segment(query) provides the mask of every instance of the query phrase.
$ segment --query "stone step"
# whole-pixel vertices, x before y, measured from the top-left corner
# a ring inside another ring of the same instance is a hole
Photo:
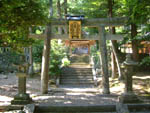
[[[88,72],[86,73],[90,72],[88,73],[92,72],[92,69],[88,70],[67,70],[63,71],[62,69],[62,73],[69,72]]]
[[[75,65],[71,65],[67,67],[62,68],[65,70],[88,70],[93,68],[90,67],[86,67],[86,65],[77,65],[73,64]],[[73,66],[78,66],[76,67],[71,67]]]
[[[70,112],[73,113],[118,113],[116,112]],[[71,113],[69,112],[34,112],[37,113]],[[146,112],[149,113],[150,113],[150,112]],[[139,113],[139,112],[138,111],[138,113]],[[145,112],[144,111],[144,113],[145,113]]]
[[[63,74],[62,72],[61,76],[63,77],[67,76],[66,77],[71,76],[75,77],[73,76],[77,77],[81,76],[84,77],[89,76],[93,76],[92,73],[65,73]]]
[[[92,71],[64,71],[66,72],[62,72],[62,74],[82,74],[80,73],[87,74],[92,74]]]
[[[47,105],[43,106],[36,106],[35,113],[116,113],[116,106],[114,105],[101,105],[95,106],[97,105],[93,106],[66,106],[68,105],[64,106],[52,106]]]
[[[92,75],[92,71],[91,67],[85,68],[85,65],[80,65],[80,67],[71,67],[63,68],[62,73],[60,78],[60,82],[61,86],[63,84],[64,86],[64,84],[68,85],[66,84],[71,85],[81,85],[82,83],[82,85],[86,84],[84,85],[90,84],[94,84],[94,82],[92,78],[93,77]]]
[[[92,76],[94,74],[90,73],[71,73],[67,72],[69,73],[62,73],[61,76]]]
[[[67,85],[68,84],[73,85],[86,84],[84,85],[88,84],[92,84],[93,86],[94,82],[93,80],[86,81],[84,80],[60,80],[60,84],[62,85],[66,84]]]
[[[88,85],[81,85],[83,86],[79,85],[70,85],[66,87],[66,85],[60,85],[59,88],[51,88],[51,91],[55,93],[60,93],[58,92],[65,93],[84,93],[82,94],[87,93],[99,93],[99,90],[97,88],[96,89],[92,83],[92,85],[90,84]]]
[[[150,111],[146,111],[148,112],[129,112],[132,113],[150,113]]]
[[[62,72],[67,72],[65,71],[69,72],[67,71],[74,72],[81,72],[82,71],[87,72],[91,72],[93,70],[91,69],[65,69],[67,70],[62,70]]]
[[[81,81],[93,81],[93,79],[91,77],[90,79],[84,78],[79,79],[77,78],[72,78],[74,79],[70,78],[64,78],[66,79],[62,78],[61,81],[78,81],[76,82]]]
[[[93,81],[93,79],[72,79],[68,78],[66,79],[62,79],[59,81]]]
[[[81,76],[77,75],[79,76],[73,76],[69,75],[67,76],[61,76],[60,79],[91,79],[94,78],[90,75],[91,76]]]
[[[65,69],[67,70],[62,70],[62,72],[69,72],[67,71],[72,72],[91,72],[93,70],[91,69]]]
[[[79,62],[81,63],[71,63],[68,67],[73,68],[77,67],[75,68],[83,68],[84,65],[84,68],[91,68],[91,64],[87,63],[83,63]]]
[[[91,69],[64,69],[66,70],[62,70],[62,72],[69,72],[67,71],[72,72],[91,72],[93,70]]]
[[[63,84],[61,85],[66,84],[71,84],[73,85],[78,84],[76,85],[81,84],[94,84],[94,82],[92,81],[60,81],[60,84]]]
[[[71,63],[87,63],[88,64],[90,60],[89,59],[88,57],[84,58],[77,57],[75,58],[71,58]]]
[[[81,64],[83,65],[77,64],[72,64],[67,67],[64,67],[65,70],[65,68],[70,69],[91,69],[92,68],[91,65],[87,64],[89,65],[85,64],[86,65]],[[76,66],[78,67],[75,67]]]
[[[150,113],[150,104],[129,104],[127,105],[130,112],[133,113]]]

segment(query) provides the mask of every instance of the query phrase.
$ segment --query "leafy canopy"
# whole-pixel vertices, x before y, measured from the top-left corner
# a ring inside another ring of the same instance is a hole
[[[0,42],[0,46],[21,46],[26,46],[31,44],[33,42],[29,39],[27,39],[27,38],[29,31],[29,27],[33,25],[46,24],[47,19],[48,15],[48,8],[47,1],[39,0],[0,0],[0,37],[1,41]]]

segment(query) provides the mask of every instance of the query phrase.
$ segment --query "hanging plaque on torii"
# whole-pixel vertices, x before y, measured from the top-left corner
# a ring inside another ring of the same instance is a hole
[[[84,18],[84,16],[83,15],[79,16],[73,16],[67,15],[66,18],[67,16],[67,20],[69,20],[69,36],[70,40],[75,39],[81,39],[81,24],[83,23],[81,23]]]

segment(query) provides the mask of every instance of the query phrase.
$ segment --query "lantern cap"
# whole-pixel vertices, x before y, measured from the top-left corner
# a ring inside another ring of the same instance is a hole
[[[84,15],[66,15],[67,20],[83,20],[84,19]]]

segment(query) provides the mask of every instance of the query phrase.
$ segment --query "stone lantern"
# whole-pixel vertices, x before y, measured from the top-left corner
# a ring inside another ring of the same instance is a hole
[[[19,65],[18,68],[18,73],[16,73],[16,75],[18,78],[18,93],[19,94],[15,95],[14,100],[11,101],[11,104],[22,105],[31,103],[32,99],[30,98],[29,94],[26,93],[26,78],[27,74],[26,73],[28,66],[28,64],[21,64],[23,65]]]
[[[138,65],[139,64],[131,59],[131,55],[129,54],[127,54],[126,59],[123,63],[123,66],[125,74],[125,90],[123,94],[119,97],[119,101],[123,103],[135,103],[139,102],[139,100],[135,94],[134,94],[132,86],[132,77],[136,72],[136,68]]]

